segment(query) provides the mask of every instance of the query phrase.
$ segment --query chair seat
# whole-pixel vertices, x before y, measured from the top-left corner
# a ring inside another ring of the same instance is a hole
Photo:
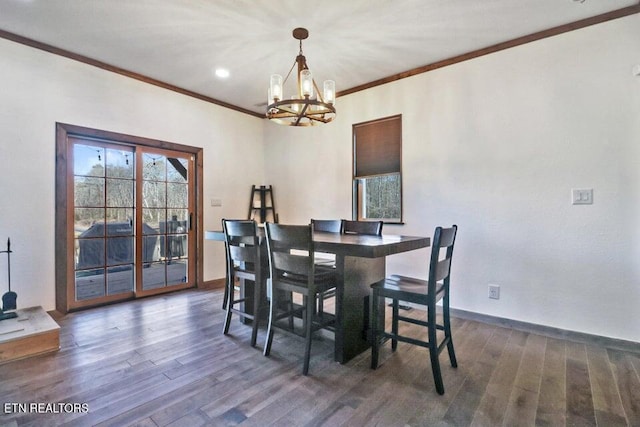
[[[335,270],[328,268],[316,268],[314,276],[314,281],[319,291],[321,291],[335,287],[337,283],[337,276]],[[278,280],[286,283],[290,283],[300,287],[307,287],[308,281],[308,277],[305,275],[301,275],[288,272],[278,278]]]
[[[335,268],[336,264],[336,262],[335,257],[331,258],[324,258],[316,254],[315,260],[314,261],[317,267],[318,266],[334,268]]]
[[[371,285],[372,288],[377,288],[381,296],[392,296],[399,299],[420,304],[427,304],[429,299],[428,288],[429,281],[411,277],[396,275],[392,275],[383,282]],[[436,296],[435,300],[438,301],[443,296],[444,284],[438,284],[436,291]]]

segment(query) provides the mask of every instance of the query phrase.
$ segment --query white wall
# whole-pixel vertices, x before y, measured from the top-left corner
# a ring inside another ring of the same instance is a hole
[[[331,124],[315,129],[291,129],[265,122],[265,179],[275,187],[281,222],[306,223],[311,218],[351,217],[351,124],[401,113],[403,117],[404,226],[384,225],[386,234],[431,235],[436,225],[458,224],[460,228],[453,270],[452,307],[560,328],[640,342],[640,214],[640,78],[632,76],[631,67],[640,61],[640,15],[636,15],[518,47],[337,99],[338,118]],[[426,276],[427,249],[389,257],[386,272]],[[571,188],[593,188],[595,203],[587,207],[570,205]],[[501,285],[501,300],[487,299],[488,283]]]
[[[263,181],[262,120],[54,55],[0,39],[0,177],[0,247],[4,250],[7,237],[11,237],[13,253],[11,257],[12,289],[18,293],[18,306],[23,307],[42,305],[47,311],[55,308],[54,276],[55,168],[55,123],[60,122],[200,147],[204,148],[204,229],[219,229],[221,217],[241,217],[246,215],[250,186]],[[224,254],[222,246],[216,242],[204,241],[204,280],[224,277]],[[6,258],[3,254],[0,258],[0,293],[6,292]],[[210,198],[223,199],[223,207],[210,207]]]

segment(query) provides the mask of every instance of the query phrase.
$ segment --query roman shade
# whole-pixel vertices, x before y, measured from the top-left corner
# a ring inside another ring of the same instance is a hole
[[[353,125],[354,151],[354,178],[360,178],[401,172],[401,142],[402,138],[401,125],[401,115],[390,117]]]

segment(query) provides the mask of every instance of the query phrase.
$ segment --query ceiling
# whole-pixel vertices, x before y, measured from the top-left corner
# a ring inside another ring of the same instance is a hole
[[[396,79],[400,73],[410,74],[426,70],[425,66],[529,35],[604,14],[608,17],[640,12],[638,0],[328,0],[319,2],[280,0],[2,0],[0,4],[0,36],[77,58],[139,78],[250,113],[263,114],[270,73],[287,74],[298,52],[298,43],[290,34],[294,27],[306,27],[311,34],[302,44],[310,68],[319,84],[326,79],[335,80],[338,93],[347,93],[371,82]],[[226,68],[231,75],[223,80],[214,75],[215,68]]]

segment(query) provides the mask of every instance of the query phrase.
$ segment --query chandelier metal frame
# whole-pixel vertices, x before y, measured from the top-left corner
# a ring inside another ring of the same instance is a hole
[[[295,28],[292,33],[294,38],[299,41],[299,53],[287,75],[279,87],[272,84],[269,89],[266,117],[276,123],[291,126],[312,126],[331,122],[336,117],[335,100],[335,82],[326,80],[322,93],[318,88],[317,84],[311,76],[302,48],[302,40],[308,38],[308,30],[304,28]],[[297,64],[297,98],[283,99],[284,86]],[[317,98],[312,98],[313,89],[318,93]],[[282,79],[280,75],[273,75],[272,82],[274,77]],[[309,85],[309,79],[312,85],[312,90]]]

